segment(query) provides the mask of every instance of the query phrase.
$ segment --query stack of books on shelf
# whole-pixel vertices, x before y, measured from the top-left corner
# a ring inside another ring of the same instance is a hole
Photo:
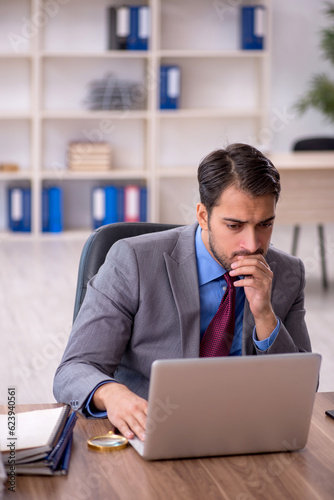
[[[8,190],[8,228],[15,232],[31,232],[31,189],[27,187],[9,187]]]
[[[76,413],[67,405],[54,408],[17,413],[9,419],[7,414],[0,415],[0,448],[5,469],[9,477],[19,474],[32,475],[64,475],[68,473],[74,427],[77,419]]]
[[[42,232],[61,232],[63,229],[63,188],[56,186],[46,187],[42,189]]]
[[[108,171],[111,167],[111,147],[109,143],[103,142],[71,142],[68,147],[68,169],[74,171]]]
[[[95,187],[92,191],[92,227],[95,229],[103,225],[118,222],[145,222],[147,219],[147,188],[136,185],[119,186],[107,185],[109,186]]]
[[[140,82],[121,79],[113,74],[108,74],[100,79],[95,79],[89,83],[88,95],[84,102],[85,107],[90,110],[140,110],[145,109],[146,101],[146,96],[143,90],[143,86]]]
[[[0,166],[0,171],[5,172],[15,172],[19,171],[19,167],[18,164],[14,163],[1,163]]]
[[[125,5],[121,6],[113,6],[108,8],[108,50],[147,50],[149,42],[151,28],[150,11],[150,7],[141,5],[128,6]]]

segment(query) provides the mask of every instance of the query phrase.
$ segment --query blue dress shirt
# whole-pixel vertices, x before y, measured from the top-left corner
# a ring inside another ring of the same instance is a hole
[[[201,227],[198,226],[195,237],[195,244],[199,285],[200,303],[200,326],[201,340],[210,322],[216,313],[222,298],[227,288],[227,284],[223,276],[226,271],[211,255],[204,245],[201,235]],[[235,328],[234,337],[229,356],[242,355],[242,338],[243,316],[245,296],[244,288],[236,288]],[[255,327],[253,333],[253,340],[257,348],[263,351],[267,350],[274,341],[280,328],[280,323],[277,319],[277,324],[270,337],[262,341],[257,340]]]
[[[201,227],[198,226],[195,237],[195,244],[199,285],[200,305],[200,334],[202,339],[205,331],[211,320],[216,313],[224,293],[226,292],[227,285],[223,275],[226,271],[211,255],[206,248],[202,240],[201,233]],[[243,288],[236,288],[235,331],[232,345],[229,356],[238,356],[242,354],[242,332],[245,295]],[[90,395],[83,409],[84,413],[88,416],[97,417],[107,417],[107,412],[94,409],[92,405],[92,399],[97,388],[106,383],[112,382],[108,380],[97,385]],[[259,349],[265,351],[274,342],[280,327],[280,321],[277,319],[277,325],[270,337],[262,341],[257,340],[255,327],[253,333],[253,341]]]

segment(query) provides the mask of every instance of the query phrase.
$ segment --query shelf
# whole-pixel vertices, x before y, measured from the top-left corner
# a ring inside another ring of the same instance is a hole
[[[42,119],[62,120],[83,119],[97,119],[128,120],[139,119],[146,120],[149,116],[147,111],[143,110],[131,110],[127,109],[113,110],[56,110],[44,110],[39,113]]]
[[[257,58],[261,59],[268,56],[268,51],[264,50],[198,50],[191,50],[187,49],[181,50],[163,50],[157,51],[157,55],[161,58],[215,58],[219,59],[226,58],[252,58],[250,59]]]
[[[22,169],[18,172],[0,172],[0,230],[6,227],[6,191],[9,183],[30,182],[33,233],[18,234],[7,232],[5,237],[18,238],[35,237],[50,238],[87,236],[90,232],[75,231],[71,229],[89,228],[91,220],[91,190],[97,183],[123,185],[133,182],[148,189],[148,220],[155,222],[191,223],[198,196],[197,167],[201,159],[211,151],[232,142],[256,142],[257,135],[268,126],[268,98],[270,54],[270,32],[264,50],[240,50],[240,6],[247,2],[207,2],[203,0],[148,0],[141,2],[130,0],[129,5],[148,4],[151,9],[151,36],[148,51],[108,50],[108,6],[124,4],[121,0],[114,2],[103,0],[58,1],[38,0],[3,0],[1,4],[2,14],[0,21],[4,35],[0,41],[0,67],[2,76],[0,84],[0,163],[15,163]],[[75,141],[92,142],[107,142],[111,148],[111,169],[107,171],[74,172],[66,169],[68,144]],[[41,211],[41,186],[61,183],[64,194],[64,235],[40,233]],[[178,64],[181,69],[179,110],[160,110],[159,69],[162,64]],[[116,79],[135,83],[128,103],[133,109],[88,109],[88,103],[103,103],[101,96],[116,90],[108,80],[110,75]],[[18,44],[6,34],[27,32],[38,11],[43,13],[54,10],[45,23],[30,36]],[[268,25],[270,30],[271,0],[253,0],[264,5],[268,8]]]
[[[56,52],[48,51],[40,52],[39,57],[46,59],[82,59],[80,58],[89,59],[141,59],[145,59],[150,57],[150,52],[145,50],[141,51],[121,50],[110,50],[111,51],[88,52],[90,51],[82,52],[62,52],[58,51]]]
[[[95,180],[93,179],[102,180],[118,180],[122,179],[129,180],[141,179],[146,180],[148,177],[148,172],[143,170],[130,169],[128,170],[123,169],[117,170],[103,171],[79,172],[64,170],[43,170],[41,173],[41,178],[44,180],[54,180],[58,181],[67,180]]]
[[[32,114],[30,111],[2,110],[0,108],[0,120],[28,120],[32,118]]]
[[[257,118],[261,118],[265,116],[265,110],[257,109],[252,109],[248,110],[242,109],[216,109],[209,108],[205,109],[190,109],[168,110],[159,110],[159,117],[163,119],[194,118]]]
[[[23,53],[7,52],[0,52],[0,59],[31,59],[33,58],[33,54],[31,53],[27,53],[21,52]]]
[[[6,172],[0,171],[0,182],[3,181],[14,181],[12,182],[23,180],[31,180],[33,175],[31,171],[27,171],[21,170],[22,171],[12,172]]]
[[[197,168],[195,168],[195,170],[193,166],[185,167],[179,166],[181,167],[174,167],[170,168],[166,167],[164,168],[160,168],[158,171],[158,175],[162,178],[187,178],[196,179],[197,173]]]

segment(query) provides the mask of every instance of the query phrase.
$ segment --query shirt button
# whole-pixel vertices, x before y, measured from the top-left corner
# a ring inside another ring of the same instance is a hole
[[[227,287],[225,286],[223,286],[223,291],[225,292]]]

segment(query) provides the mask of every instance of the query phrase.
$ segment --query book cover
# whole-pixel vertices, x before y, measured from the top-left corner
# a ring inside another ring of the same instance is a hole
[[[244,50],[261,50],[264,48],[265,26],[265,7],[261,5],[255,6],[241,6],[241,48]]]
[[[62,413],[59,430],[57,432],[57,437],[54,441],[50,453],[41,452],[37,452],[33,455],[17,457],[17,452],[15,452],[15,474],[42,475],[62,475],[67,474],[69,466],[73,434],[73,430],[77,419],[77,415],[74,411],[70,411],[70,407],[68,406],[69,412],[65,418],[66,411]],[[5,469],[9,472],[13,462],[8,458],[5,462]],[[50,410],[40,410],[45,413],[45,419],[50,416],[52,422],[54,418],[54,414],[50,414]],[[33,412],[25,412],[31,414],[34,419],[37,419]],[[23,432],[28,432],[26,427]]]
[[[180,67],[176,65],[162,65],[160,68],[160,109],[179,109],[180,87],[180,82],[181,74]]]
[[[71,409],[67,404],[56,408],[16,413],[16,421],[15,460],[18,461],[29,458],[34,460],[47,456],[56,444],[64,428]],[[11,455],[8,445],[11,440],[6,434],[7,428],[7,415],[4,414],[0,416],[0,450],[3,456],[5,467],[7,458]]]

